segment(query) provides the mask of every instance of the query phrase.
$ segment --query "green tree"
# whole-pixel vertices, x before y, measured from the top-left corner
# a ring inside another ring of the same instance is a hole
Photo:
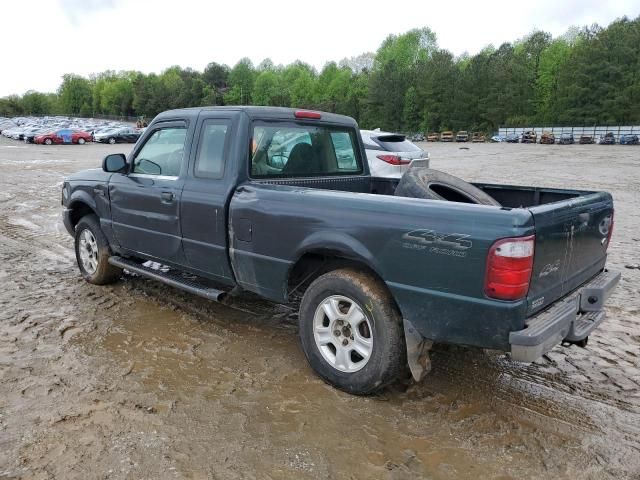
[[[315,108],[314,98],[315,98],[317,86],[317,76],[315,71],[310,65],[297,61],[292,64],[284,68],[282,72],[281,86],[285,94],[288,106],[303,108]]]
[[[64,113],[69,114],[78,115],[84,109],[86,113],[86,105],[88,105],[90,111],[92,102],[92,86],[89,80],[83,77],[73,74],[64,74],[63,81],[58,91],[59,95],[60,108]]]
[[[224,95],[224,100],[226,104],[252,104],[252,95],[256,74],[256,72],[251,61],[247,58],[243,58],[233,67],[229,74],[229,82],[230,90]]]
[[[24,111],[21,97],[16,95],[12,95],[0,99],[0,116],[12,117],[24,114]]]
[[[51,113],[55,110],[55,106],[52,104],[51,97],[45,94],[30,90],[24,94],[21,100],[22,110],[25,114],[34,115],[43,115]]]
[[[206,84],[219,90],[226,87],[228,82],[229,74],[229,67],[226,65],[219,64],[215,62],[210,62],[206,67],[202,75],[202,79]]]
[[[597,25],[579,29],[571,27],[566,34],[554,39],[547,32],[535,31],[519,40],[496,47],[488,46],[475,55],[464,54],[457,58],[437,45],[435,34],[427,28],[414,29],[399,35],[391,35],[384,40],[375,54],[368,53],[326,64],[319,73],[310,65],[297,61],[285,66],[277,66],[269,59],[264,59],[256,69],[248,58],[243,58],[233,68],[211,61],[202,72],[174,65],[159,74],[107,71],[85,78],[72,74],[65,75],[57,94],[45,94],[31,91],[21,96],[0,98],[0,115],[9,116],[44,113],[135,115],[153,116],[164,110],[197,105],[254,104],[289,106],[331,111],[353,116],[364,127],[403,130],[479,129],[489,131],[506,124],[523,126],[536,123],[629,124],[640,122],[640,20],[622,18],[603,28]]]
[[[402,121],[404,130],[410,132],[416,132],[420,129],[421,119],[421,115],[417,91],[413,86],[410,86],[405,93],[405,98]]]
[[[437,50],[436,36],[429,28],[412,30],[399,36],[391,35],[386,39],[378,50],[370,77],[369,92],[370,117],[382,128],[394,130],[400,130],[402,126],[406,92],[409,87],[417,88],[420,83],[417,72],[422,64],[423,67]],[[422,110],[422,105],[418,104],[417,108]]]
[[[256,105],[273,106],[281,106],[283,97],[279,79],[277,73],[271,70],[264,70],[256,78],[253,90],[252,99],[252,103]]]

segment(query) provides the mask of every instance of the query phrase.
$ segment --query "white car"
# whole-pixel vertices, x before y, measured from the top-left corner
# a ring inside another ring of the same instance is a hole
[[[399,178],[412,166],[429,167],[429,157],[428,153],[407,139],[405,135],[380,131],[380,129],[374,130],[361,130],[361,134],[364,145],[371,174],[374,177]]]

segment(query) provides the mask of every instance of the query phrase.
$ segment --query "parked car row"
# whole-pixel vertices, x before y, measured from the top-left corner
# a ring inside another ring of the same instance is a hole
[[[535,131],[526,131],[521,134],[516,133],[512,133],[505,135],[494,134],[491,138],[491,142],[522,143],[558,144],[565,145],[577,143],[582,144],[592,144],[596,143],[600,144],[611,145],[616,143],[616,138],[612,131],[601,136],[596,140],[594,136],[583,134],[576,138],[572,133],[566,132],[556,136],[551,132],[546,131],[541,134],[539,142],[537,140],[537,135]],[[619,145],[636,145],[640,144],[640,137],[636,134],[622,134],[619,139]]]
[[[22,117],[6,118],[0,117],[0,132],[3,136],[28,143],[49,145],[66,144],[84,144],[88,142],[117,143],[135,143],[144,129],[134,128],[127,123],[93,119],[86,119],[55,116],[50,117]]]
[[[435,132],[429,133],[426,137],[426,141],[431,142],[469,142],[478,143],[486,141],[486,135],[482,132],[472,132],[471,134],[467,131],[462,130],[455,133],[452,131],[444,131],[440,133]],[[422,142],[425,138],[422,134]]]

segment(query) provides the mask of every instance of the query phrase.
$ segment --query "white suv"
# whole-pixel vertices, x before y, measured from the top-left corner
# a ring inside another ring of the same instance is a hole
[[[412,166],[429,167],[429,157],[428,153],[407,139],[405,135],[386,132],[377,129],[372,131],[368,130],[360,130],[372,176],[377,177],[399,178]]]

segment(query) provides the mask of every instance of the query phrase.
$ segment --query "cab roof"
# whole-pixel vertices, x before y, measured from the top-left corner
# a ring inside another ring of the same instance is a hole
[[[204,107],[195,107],[171,110],[166,111],[159,114],[155,117],[154,121],[166,119],[185,118],[195,118],[202,112],[220,111],[235,112],[243,112],[248,115],[251,119],[265,119],[296,120],[295,112],[304,111],[311,111],[306,109],[301,109],[281,107],[253,106],[206,106]],[[304,120],[314,122],[337,124],[348,126],[357,127],[356,121],[352,118],[347,116],[331,113],[319,111],[313,111],[320,114],[321,118],[318,120],[305,118]]]

